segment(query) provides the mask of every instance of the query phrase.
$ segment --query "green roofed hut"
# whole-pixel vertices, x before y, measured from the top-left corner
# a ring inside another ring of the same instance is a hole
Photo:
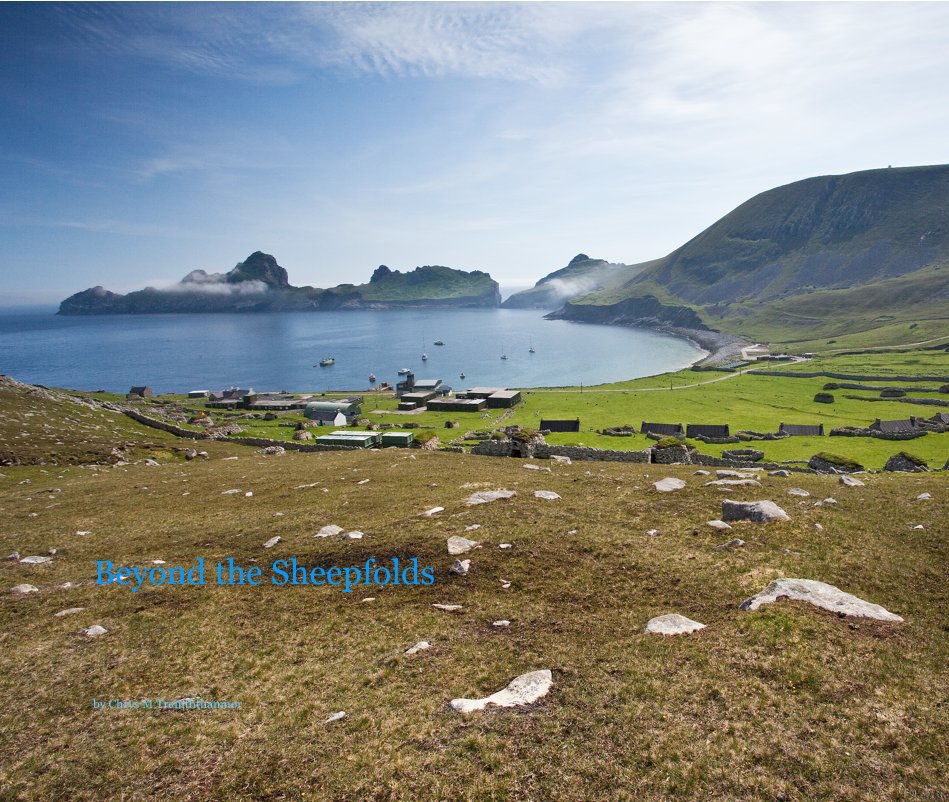
[[[391,430],[382,433],[380,443],[383,447],[392,446],[406,447],[411,446],[414,439],[414,435],[411,431]]]
[[[382,436],[380,432],[364,431],[339,431],[328,434],[319,436],[315,438],[314,443],[324,445],[339,446],[355,448],[368,448],[379,444]]]

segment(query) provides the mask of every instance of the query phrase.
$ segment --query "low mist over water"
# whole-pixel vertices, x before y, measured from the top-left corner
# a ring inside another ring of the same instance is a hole
[[[21,381],[76,389],[127,392],[130,386],[147,384],[157,392],[183,392],[194,389],[218,390],[234,385],[262,390],[314,391],[367,389],[369,373],[395,384],[400,368],[412,369],[418,378],[439,378],[454,388],[481,386],[529,387],[593,384],[651,375],[688,366],[705,353],[689,341],[645,330],[544,320],[540,311],[495,309],[350,311],[346,312],[74,317],[55,316],[51,310],[6,310],[0,313],[0,371]],[[324,356],[336,360],[331,367],[318,367]]]

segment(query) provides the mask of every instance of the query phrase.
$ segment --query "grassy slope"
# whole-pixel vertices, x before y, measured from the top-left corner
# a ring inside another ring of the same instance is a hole
[[[747,548],[716,552],[725,536],[706,527],[724,497],[684,467],[573,464],[544,475],[522,469],[520,461],[398,451],[265,457],[211,443],[212,461],[98,471],[15,469],[0,485],[0,504],[6,520],[0,547],[26,554],[60,550],[49,568],[0,563],[1,588],[32,581],[44,591],[21,599],[0,593],[0,785],[4,799],[109,798],[166,799],[432,799],[841,800],[942,798],[947,744],[945,602],[947,491],[945,476],[869,476],[866,488],[844,489],[828,478],[794,477],[815,498],[835,495],[840,504],[818,508],[787,495],[788,480],[765,479],[765,487],[728,495],[774,498],[792,514],[791,523],[736,526]],[[97,558],[140,565],[159,557],[171,564],[235,557],[242,565],[295,555],[309,565],[349,564],[396,555],[438,567],[435,588],[356,591],[307,588],[169,588],[137,592],[91,585]],[[782,603],[744,614],[736,605],[779,575],[823,579],[887,607],[905,617],[906,624],[849,623],[801,604]],[[450,698],[494,692],[520,672],[552,668],[555,688],[535,709],[460,715],[446,708]],[[92,711],[91,699],[197,696],[242,702],[241,711],[182,712]],[[444,539],[476,521],[485,548],[473,552],[470,577],[451,577]],[[709,625],[698,635],[668,639],[642,634],[649,617],[677,611]],[[461,503],[473,485],[518,489],[517,499],[468,509]],[[367,539],[350,544],[313,539],[312,533],[327,522],[362,529]],[[662,475],[681,476],[690,486],[678,494],[656,495],[649,483]],[[82,639],[77,631],[97,622],[110,631],[99,640]],[[435,648],[409,659],[400,652],[422,638]],[[462,603],[461,615],[435,611],[432,602]],[[534,500],[534,488],[555,490],[562,501]],[[448,509],[429,520],[417,514],[435,503]],[[61,620],[52,614],[74,605],[86,610]],[[228,487],[254,491],[253,498],[220,494]],[[51,506],[42,492],[52,484],[62,490]],[[321,723],[336,709],[348,712],[341,723]],[[272,552],[260,548],[274,534],[284,539]],[[489,625],[501,617],[514,622],[503,631]],[[911,501],[927,489],[934,501]]]

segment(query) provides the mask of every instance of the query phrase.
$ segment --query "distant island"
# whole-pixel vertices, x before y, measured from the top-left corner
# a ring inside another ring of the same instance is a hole
[[[483,271],[462,271],[443,266],[423,266],[404,273],[381,264],[373,273],[367,284],[342,284],[328,289],[290,286],[287,272],[272,255],[257,251],[226,273],[208,273],[203,270],[193,270],[174,286],[159,289],[150,287],[122,295],[97,286],[75,294],[61,302],[58,315],[79,315],[298,311],[317,311],[422,307],[429,308],[499,307],[501,302],[499,284]]]

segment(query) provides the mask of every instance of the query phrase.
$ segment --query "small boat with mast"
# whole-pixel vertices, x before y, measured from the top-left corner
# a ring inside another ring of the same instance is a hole
[[[320,360],[319,365],[320,367],[324,367],[331,366],[335,363],[335,358],[327,356]]]

